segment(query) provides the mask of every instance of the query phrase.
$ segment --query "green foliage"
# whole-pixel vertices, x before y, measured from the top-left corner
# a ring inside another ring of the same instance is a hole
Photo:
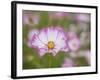
[[[79,58],[75,58],[74,60],[76,63],[76,65],[80,67],[81,66],[89,66],[85,58],[83,57],[77,57]]]
[[[41,28],[47,27],[49,19],[48,21],[48,12],[40,12],[40,22],[37,27],[39,28],[37,29],[43,29]]]

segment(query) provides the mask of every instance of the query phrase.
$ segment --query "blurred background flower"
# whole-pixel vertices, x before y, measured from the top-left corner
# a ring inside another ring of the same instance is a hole
[[[40,19],[39,15],[37,13],[31,14],[30,10],[29,12],[27,11],[28,12],[24,11],[23,12],[23,24],[25,25],[32,26],[36,25],[35,26],[39,23]]]
[[[76,14],[76,16],[75,16],[77,21],[80,22],[87,22],[85,23],[90,22],[90,15],[85,13],[79,13],[81,14]]]
[[[62,65],[62,67],[73,67],[75,64],[73,60],[69,58],[65,58],[67,59],[64,59],[64,61]]]
[[[60,19],[67,18],[68,14],[69,13],[63,12],[50,12],[49,15],[50,19]]]
[[[76,34],[77,33],[72,32],[68,32],[67,34],[68,40],[67,40],[70,52],[71,51],[77,51],[80,47],[80,41]]]

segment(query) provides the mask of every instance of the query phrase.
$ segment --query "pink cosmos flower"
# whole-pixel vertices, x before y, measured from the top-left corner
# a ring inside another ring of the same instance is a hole
[[[88,22],[90,21],[90,15],[88,14],[77,14],[76,17],[77,21]]]
[[[67,39],[68,37],[67,42],[68,46],[70,51],[77,51],[80,47],[80,41],[76,34],[73,32],[68,32],[67,35]]]
[[[66,58],[63,63],[62,66],[63,67],[71,67],[75,66],[75,65],[72,59]]]
[[[29,42],[26,44],[30,47],[31,47],[31,43],[30,42],[33,36],[34,36],[39,33],[39,31],[35,29],[34,29],[30,31],[28,35]]]
[[[36,34],[34,31],[30,33],[29,40],[30,38],[29,43],[32,45],[30,46],[37,49],[40,56],[42,56],[46,53],[51,53],[55,56],[59,51],[63,51],[67,52],[68,50],[68,48],[66,44],[66,39],[67,39],[64,31],[62,31],[64,30],[59,27],[47,27],[49,28],[45,28],[39,31],[39,32],[38,34],[36,30]]]
[[[40,19],[39,16],[40,15],[34,15],[28,14],[24,14],[23,17],[23,23],[26,24],[31,25],[29,26],[36,25],[38,24]]]
[[[53,13],[49,13],[51,14],[49,15],[51,19],[59,19],[64,18],[69,15],[67,14],[69,13],[61,12],[51,12]]]
[[[30,47],[35,48],[37,49],[40,56],[42,56],[46,53],[52,53],[54,57],[59,51],[69,52],[67,51],[73,51],[73,52],[78,50],[80,46],[80,41],[77,36],[74,32],[69,32],[66,34],[63,29],[58,26],[56,27],[51,27],[45,28],[39,31],[34,29],[35,30],[30,31],[29,36],[28,34],[29,40],[28,44],[29,46]]]

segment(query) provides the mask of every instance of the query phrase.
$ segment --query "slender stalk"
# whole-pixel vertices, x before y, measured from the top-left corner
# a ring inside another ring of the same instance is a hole
[[[51,57],[49,53],[49,68],[51,68]]]

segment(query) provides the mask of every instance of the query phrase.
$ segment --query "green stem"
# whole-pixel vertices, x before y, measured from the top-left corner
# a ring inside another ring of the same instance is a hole
[[[49,68],[51,68],[51,57],[49,53]]]

